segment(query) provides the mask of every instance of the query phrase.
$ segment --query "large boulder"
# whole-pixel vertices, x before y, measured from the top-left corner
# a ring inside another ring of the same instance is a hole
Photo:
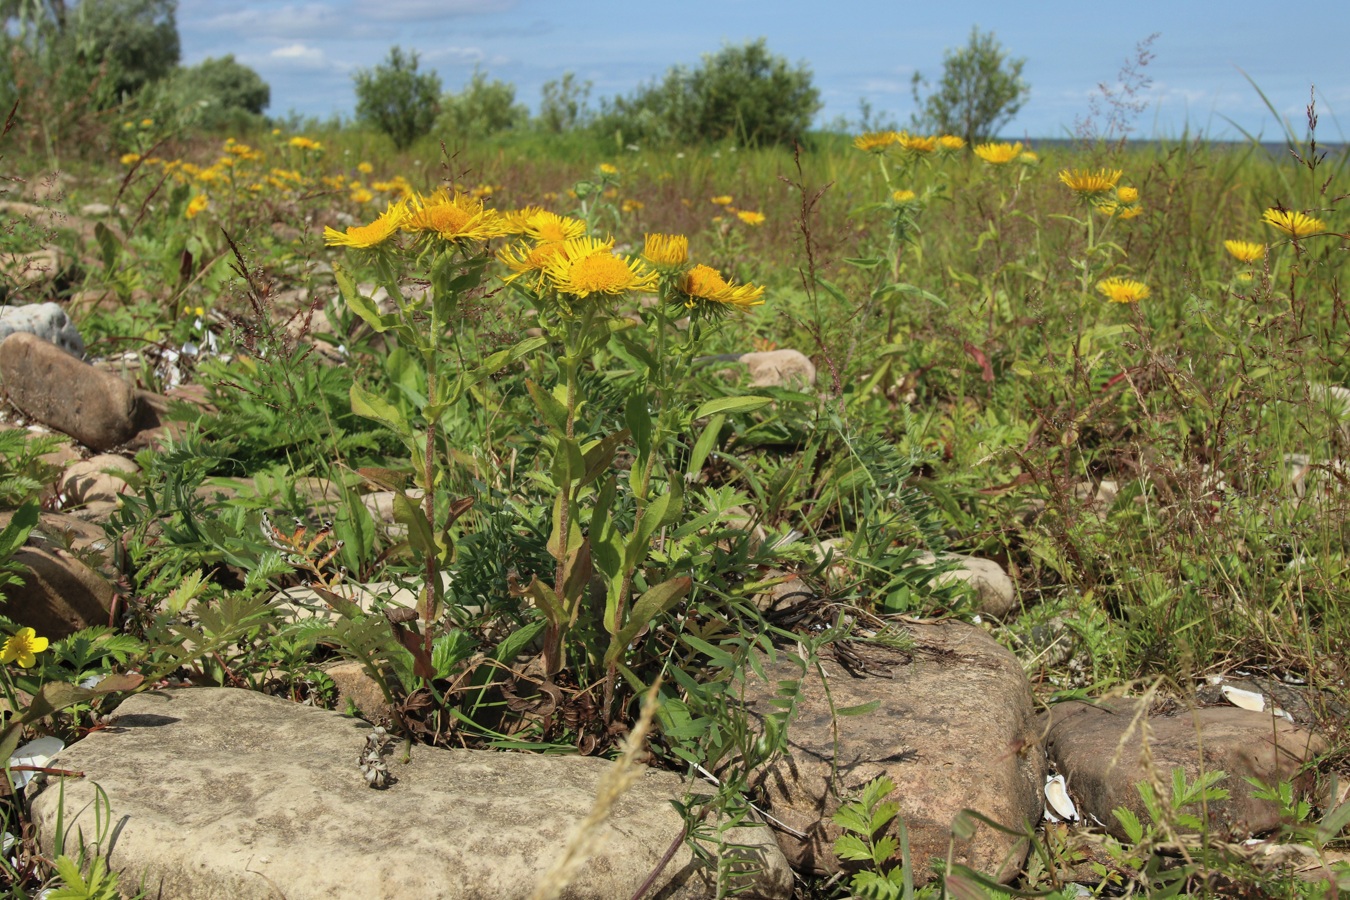
[[[256,898],[449,898],[493,900],[528,896],[596,802],[601,780],[613,764],[601,759],[415,747],[405,765],[399,743],[390,747],[383,760],[397,781],[383,791],[369,788],[359,766],[372,728],[360,720],[243,690],[202,688],[139,694],[124,702],[109,725],[56,755],[50,765],[84,773],[48,786],[32,802],[32,818],[44,851],[51,854],[59,814],[66,834],[94,833],[96,814],[118,823],[117,839],[106,847],[124,885],[141,885],[150,896]],[[630,789],[614,799],[596,851],[561,896],[575,898],[631,897],[674,842],[678,849],[656,878],[650,896],[685,899],[712,896],[714,875],[696,865],[689,848],[677,843],[685,824],[669,801],[685,797],[686,784],[674,773],[646,770]],[[741,829],[732,835],[758,867],[745,896],[787,898],[793,890],[792,874],[764,827]]]
[[[41,636],[56,640],[87,627],[109,624],[114,592],[107,580],[65,550],[50,547],[44,548],[26,546],[18,549],[11,559],[25,570],[20,572],[25,584],[6,588],[2,609],[5,616],[24,626],[31,627]]]
[[[96,450],[107,451],[131,439],[146,422],[140,401],[134,388],[116,375],[102,371],[71,356],[53,344],[27,333],[15,333],[0,343],[0,376],[12,402],[28,416]]]
[[[795,868],[822,873],[838,872],[842,866],[832,847],[842,831],[829,819],[842,803],[880,775],[887,775],[897,786],[892,795],[906,824],[918,881],[928,879],[931,860],[947,858],[953,820],[968,807],[1016,830],[1041,820],[1045,759],[1037,749],[1031,689],[1016,658],[977,627],[955,622],[907,625],[891,646],[854,640],[822,661],[829,677],[828,695],[817,672],[806,674],[788,731],[787,754],[758,773],[753,781],[765,794],[771,814],[805,835],[804,839],[781,833],[778,840]],[[981,824],[970,839],[956,841],[954,860],[1008,881],[1019,872],[1028,847],[1016,838]],[[774,686],[800,678],[796,664],[782,657],[764,666],[768,684],[750,678],[746,698],[750,713],[760,719],[782,706]],[[839,717],[838,709],[877,703],[871,714]]]
[[[62,307],[54,301],[16,306],[0,306],[0,341],[15,333],[28,333],[55,345],[77,357],[82,357],[85,349],[82,337]]]
[[[1310,785],[1303,765],[1326,746],[1320,737],[1268,712],[1261,713],[1230,707],[1213,707],[1151,717],[1141,698],[1089,703],[1078,701],[1057,704],[1039,718],[1049,759],[1064,778],[1081,816],[1094,818],[1120,840],[1127,836],[1112,811],[1120,806],[1131,810],[1143,823],[1150,820],[1136,785],[1148,781],[1170,786],[1173,768],[1180,767],[1191,784],[1204,772],[1224,771],[1227,777],[1221,785],[1231,796],[1208,802],[1210,836],[1220,840],[1239,841],[1280,826],[1279,804],[1256,798],[1248,777],[1272,786],[1287,780],[1302,790]],[[1198,815],[1198,806],[1186,811]]]

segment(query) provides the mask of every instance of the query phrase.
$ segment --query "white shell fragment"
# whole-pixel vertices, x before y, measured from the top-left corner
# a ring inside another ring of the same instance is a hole
[[[1249,711],[1260,712],[1266,710],[1266,701],[1264,695],[1260,693],[1239,688],[1229,685],[1223,685],[1220,690],[1224,697],[1235,706]]]
[[[47,736],[30,742],[18,748],[8,761],[7,765],[11,767],[21,765],[42,767],[47,765],[51,758],[65,748],[65,744],[57,737]],[[15,791],[21,790],[31,780],[35,773],[31,771],[10,772]]]
[[[1061,775],[1047,776],[1044,792],[1047,802],[1047,807],[1045,811],[1045,818],[1052,822],[1076,822],[1080,818],[1075,806],[1068,793],[1065,778]]]

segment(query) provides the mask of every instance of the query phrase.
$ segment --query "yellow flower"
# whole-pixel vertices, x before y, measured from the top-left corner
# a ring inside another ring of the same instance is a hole
[[[550,192],[546,192],[542,195],[542,199],[549,202],[553,202],[558,200],[558,196],[557,192],[548,191]]]
[[[303,136],[294,136],[288,142],[289,146],[302,150],[309,150],[318,151],[322,149],[322,145],[318,142]]]
[[[598,168],[601,173],[608,175],[614,175],[618,173],[617,167],[609,163],[600,163]]]
[[[363,161],[357,164],[357,170],[362,174],[371,174],[374,168],[372,164],[365,161]]]
[[[34,629],[29,627],[25,627],[20,629],[6,640],[0,653],[0,663],[6,664],[17,661],[21,668],[30,668],[36,664],[36,654],[44,651],[48,648],[49,640],[44,637],[38,637]]]
[[[132,152],[124,154],[120,158],[120,163],[125,166],[130,166],[141,160],[140,154]]]
[[[1089,200],[1096,199],[1113,190],[1122,174],[1122,170],[1090,170],[1066,169],[1059,172],[1059,179],[1079,196]]]
[[[1139,193],[1137,188],[1127,186],[1117,187],[1116,197],[1119,202],[1125,204],[1129,204],[1136,203],[1139,198]]]
[[[491,196],[495,192],[496,188],[491,184],[481,183],[469,192],[471,197],[476,199],[480,199]]]
[[[853,144],[857,149],[874,153],[882,153],[889,147],[899,141],[901,136],[893,130],[885,131],[864,133],[854,139]]]
[[[140,123],[141,126],[146,128],[154,126],[154,120],[151,118],[143,118]]]
[[[1326,230],[1326,225],[1322,220],[1311,217],[1301,212],[1270,208],[1263,213],[1263,221],[1288,235],[1292,238],[1297,239]]]
[[[374,198],[373,192],[363,187],[357,187],[351,193],[350,198],[353,202],[360,203],[366,203],[371,202]]]
[[[961,137],[953,135],[943,135],[937,138],[937,142],[940,148],[944,150],[951,151],[959,150],[965,147],[966,143],[965,139]]]
[[[185,210],[185,217],[189,219],[193,219],[200,213],[207,209],[209,205],[209,200],[207,196],[203,194],[198,194],[190,200]]]
[[[539,242],[563,242],[580,238],[585,234],[586,223],[582,220],[547,211],[541,210],[530,218],[524,225],[523,234]]]
[[[733,197],[730,195],[720,195],[711,198],[712,203],[723,206],[729,206],[733,201]]]
[[[736,214],[739,219],[744,223],[753,226],[757,226],[763,224],[766,220],[766,216],[760,212],[748,210],[738,210]]]
[[[659,269],[668,270],[678,270],[688,262],[688,238],[683,235],[647,234],[645,238],[643,255],[646,260]]]
[[[650,291],[656,288],[657,275],[645,267],[640,261],[617,256],[612,251],[612,241],[602,241],[588,236],[564,242],[561,252],[546,261],[544,271],[557,290],[581,298],[594,294],[618,295],[630,291]]]
[[[988,164],[995,165],[1004,165],[1016,159],[1022,151],[1022,144],[1002,142],[998,143],[991,142],[977,145],[973,148],[973,152]]]
[[[1132,219],[1142,214],[1142,206],[1136,205],[1120,208],[1116,217],[1125,220]]]
[[[511,234],[523,234],[532,219],[545,210],[540,206],[528,205],[515,210],[502,212],[503,219]]]
[[[645,204],[638,200],[630,198],[625,198],[621,205],[621,211],[627,213],[639,211],[645,208]]]
[[[390,202],[385,212],[369,225],[347,227],[344,233],[327,226],[323,234],[325,244],[329,246],[345,246],[363,249],[373,248],[381,244],[398,232],[411,213],[405,201]]]
[[[763,303],[764,286],[746,285],[738,286],[730,283],[714,268],[700,264],[689,271],[681,281],[680,290],[688,298],[685,305],[694,309],[702,301],[706,310],[714,313],[720,310],[735,309],[745,310]],[[717,304],[712,307],[705,304]]]
[[[899,189],[892,192],[892,200],[898,204],[907,204],[916,199],[916,194],[913,190],[903,189]]]
[[[1148,286],[1141,282],[1118,277],[1111,277],[1097,283],[1096,288],[1113,303],[1134,303],[1146,298],[1151,294]]]
[[[1264,257],[1265,253],[1265,245],[1256,242],[1233,240],[1224,240],[1224,247],[1233,257],[1242,262],[1250,264]]]
[[[1039,156],[1035,152],[1027,150],[1018,155],[1018,161],[1024,165],[1035,165],[1039,163]]]
[[[485,209],[481,199],[457,193],[452,196],[445,188],[440,188],[429,197],[419,197],[410,208],[410,214],[402,226],[406,231],[432,233],[447,241],[483,241],[508,233],[508,226],[497,210]]]
[[[903,132],[898,138],[898,142],[903,150],[918,154],[926,154],[934,152],[938,146],[938,138],[931,136],[912,136]]]
[[[498,259],[515,273],[502,280],[509,283],[530,273],[537,275],[533,286],[537,289],[543,278],[546,266],[551,259],[563,253],[565,245],[561,242],[545,242],[532,247],[526,244],[503,248],[497,252]]]

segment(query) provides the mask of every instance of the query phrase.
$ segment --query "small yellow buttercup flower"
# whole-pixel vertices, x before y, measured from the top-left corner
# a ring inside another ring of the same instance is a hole
[[[1250,264],[1264,257],[1266,248],[1264,244],[1250,241],[1224,240],[1224,246],[1228,253],[1241,262]]]
[[[329,246],[344,246],[362,249],[373,248],[383,243],[398,232],[410,215],[409,208],[404,200],[390,202],[386,210],[372,223],[360,226],[350,226],[343,233],[326,226],[323,235],[325,244]]]
[[[21,668],[32,668],[36,663],[36,654],[46,651],[49,645],[49,640],[44,637],[38,637],[34,629],[30,627],[25,627],[20,629],[6,640],[0,652],[0,663],[8,664],[16,661]]]
[[[1150,294],[1150,288],[1142,282],[1118,277],[1111,277],[1096,283],[1097,290],[1114,303],[1129,304],[1148,298]]]
[[[745,310],[763,303],[764,287],[752,285],[735,285],[729,282],[714,268],[701,264],[693,267],[684,277],[680,285],[680,290],[686,297],[685,306],[689,308],[701,308],[713,314],[734,309]]]
[[[738,210],[736,213],[738,219],[744,223],[753,226],[757,226],[763,224],[766,220],[766,216],[760,212],[748,210]]]
[[[1270,208],[1263,213],[1263,221],[1295,239],[1299,239],[1325,230],[1326,226],[1323,221],[1300,212],[1274,208]]]
[[[1004,165],[1016,159],[1022,151],[1022,143],[990,142],[977,145],[973,148],[973,152],[986,163],[993,165]]]
[[[209,198],[204,194],[198,194],[190,200],[185,210],[185,218],[192,219],[207,209],[209,205]]]
[[[1065,169],[1059,172],[1059,180],[1081,197],[1090,200],[1097,199],[1113,190],[1123,173],[1119,170],[1100,169],[1096,170]]]
[[[581,298],[595,294],[616,295],[634,291],[653,291],[657,283],[657,275],[640,261],[614,255],[611,241],[603,241],[589,237],[581,237],[564,243],[561,252],[546,261],[544,272],[558,291]]]
[[[864,133],[854,139],[853,144],[857,149],[874,153],[882,153],[900,140],[901,135],[893,130]]]

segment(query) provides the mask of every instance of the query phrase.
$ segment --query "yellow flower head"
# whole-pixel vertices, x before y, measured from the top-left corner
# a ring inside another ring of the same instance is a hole
[[[1019,154],[1018,158],[1018,162],[1027,166],[1033,166],[1039,164],[1039,157],[1036,152],[1027,150]]]
[[[582,237],[586,230],[586,223],[582,220],[547,211],[541,210],[526,221],[522,233],[535,240],[542,242],[564,242]]]
[[[306,151],[318,151],[322,149],[321,143],[302,136],[294,136],[288,142],[289,146]]]
[[[913,136],[903,132],[898,138],[897,142],[904,151],[919,154],[928,154],[934,152],[938,146],[938,138],[934,136]]]
[[[956,151],[966,147],[966,142],[964,138],[953,135],[943,135],[937,138],[938,145],[942,150],[951,151]]]
[[[361,226],[350,226],[342,233],[330,227],[326,227],[323,235],[325,244],[329,246],[344,246],[363,249],[373,248],[383,243],[399,231],[411,213],[405,201],[391,201],[386,210],[372,223]]]
[[[1118,277],[1110,277],[1097,283],[1096,288],[1111,302],[1124,304],[1137,302],[1148,297],[1150,293],[1149,287],[1142,282]]]
[[[892,200],[897,204],[903,205],[908,204],[915,200],[917,195],[913,190],[903,189],[899,189],[892,192]]]
[[[134,164],[141,160],[141,155],[133,152],[131,153],[127,153],[122,155],[119,160],[122,165],[129,166]]]
[[[185,209],[185,218],[192,219],[205,210],[209,207],[209,200],[207,196],[203,194],[198,194],[191,199]]]
[[[507,233],[507,225],[497,210],[485,209],[481,199],[457,193],[451,196],[447,189],[439,188],[429,197],[418,197],[402,226],[405,231],[434,234],[444,240],[457,242],[474,241],[482,242]]]
[[[1123,173],[1119,170],[1088,170],[1066,169],[1059,172],[1059,179],[1074,192],[1084,199],[1095,200],[1112,191]]]
[[[732,310],[745,310],[763,303],[764,287],[746,284],[738,286],[728,282],[717,270],[709,266],[700,264],[693,267],[682,279],[679,289],[686,297],[685,306],[692,309],[701,307],[704,311],[715,314]]]
[[[973,148],[973,152],[986,163],[993,165],[1003,165],[1017,159],[1022,150],[1022,143],[991,142],[977,145]]]
[[[632,291],[650,291],[656,289],[657,273],[648,270],[641,261],[617,256],[612,252],[612,241],[603,241],[589,237],[581,237],[564,243],[561,252],[551,258],[545,263],[544,272],[558,291],[581,298],[594,294],[617,295]]]
[[[621,204],[621,212],[628,213],[639,211],[645,208],[645,204],[641,201],[630,198],[625,198]]]
[[[357,186],[352,191],[350,198],[353,202],[360,203],[368,203],[374,200],[374,194],[369,190],[363,187]]]
[[[1255,242],[1234,240],[1224,240],[1224,246],[1229,254],[1241,262],[1251,264],[1264,257],[1266,248],[1264,244]]]
[[[900,141],[901,135],[893,130],[864,133],[855,138],[853,142],[855,148],[866,152],[883,153],[891,146]]]
[[[543,280],[545,268],[550,260],[564,252],[563,242],[545,242],[532,246],[525,244],[519,244],[513,247],[506,247],[497,252],[498,259],[514,273],[502,280],[509,284],[517,279],[532,273],[536,276],[532,286],[537,290]]]
[[[613,175],[618,174],[618,168],[610,163],[600,163],[598,169],[602,174],[609,175]]]
[[[0,653],[0,663],[6,664],[17,661],[20,667],[25,668],[33,667],[36,663],[36,654],[45,651],[49,645],[49,640],[44,637],[38,637],[34,629],[29,627],[25,627],[20,629],[6,640]]]
[[[1117,188],[1116,195],[1118,201],[1123,204],[1129,204],[1136,203],[1139,198],[1139,193],[1137,188],[1128,186],[1122,186]]]
[[[357,164],[357,170],[362,174],[371,174],[374,169],[373,164],[363,161]]]
[[[644,244],[643,257],[659,270],[675,271],[684,267],[688,261],[688,238],[683,235],[646,234]]]
[[[737,217],[744,223],[753,226],[757,226],[763,224],[766,220],[766,216],[760,212],[748,210],[738,210],[736,213]]]
[[[1297,239],[1326,230],[1326,226],[1323,221],[1300,212],[1273,208],[1265,210],[1262,221],[1293,238]]]

